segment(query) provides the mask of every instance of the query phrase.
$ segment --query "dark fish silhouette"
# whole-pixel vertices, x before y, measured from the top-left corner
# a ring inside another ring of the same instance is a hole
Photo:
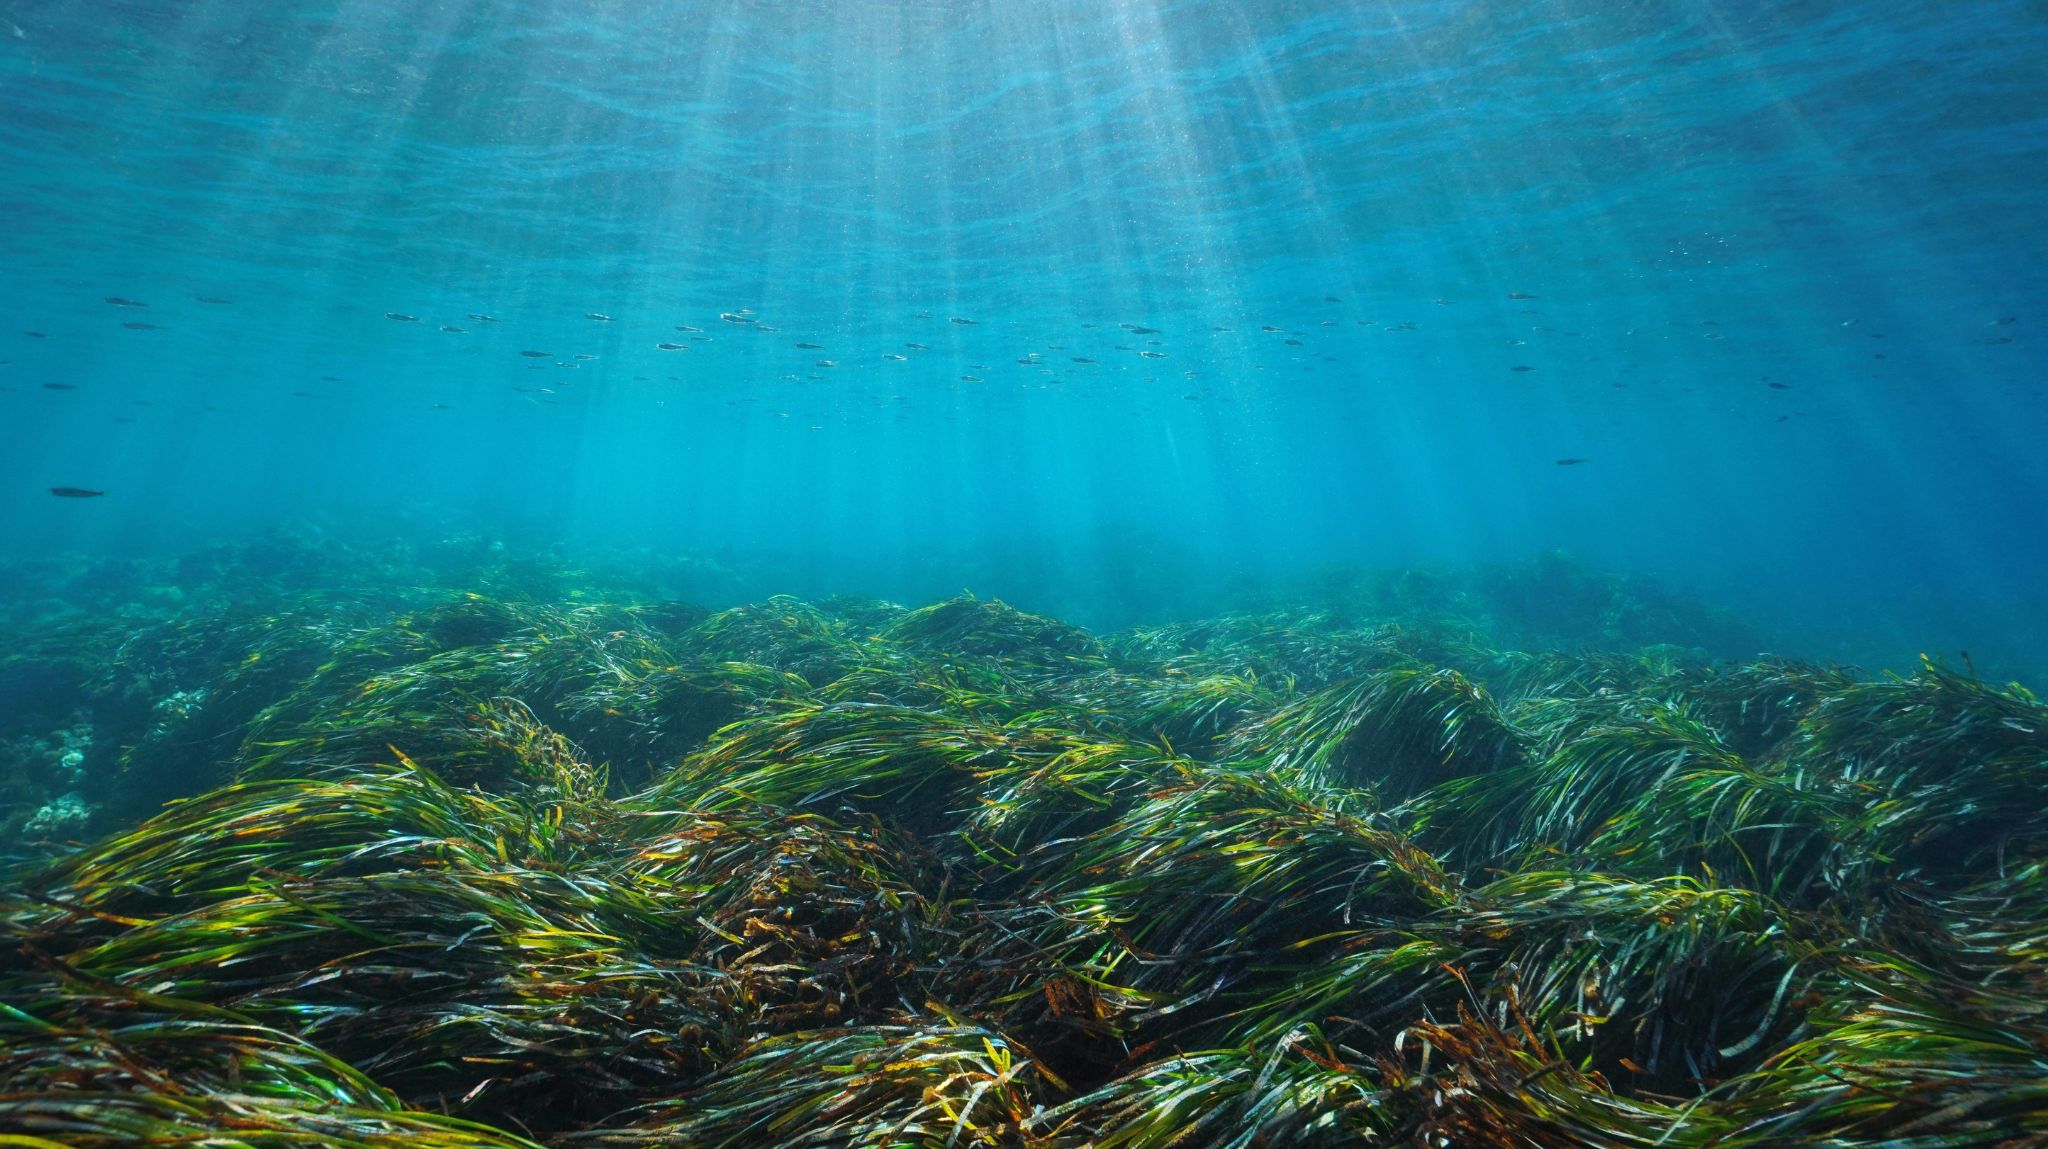
[[[960,325],[973,325],[977,322],[973,319],[954,316],[949,318],[949,322]]]
[[[522,350],[519,354],[524,357],[537,359],[544,358],[552,358],[551,353],[543,351],[531,350]]]
[[[443,325],[438,329],[445,333],[458,333],[456,334],[466,333],[465,329],[457,326],[447,325]]]
[[[43,389],[68,391],[77,389],[76,385],[65,383],[56,383],[46,383],[42,385]]]
[[[1070,357],[1071,362],[1079,364],[1093,364],[1097,362],[1095,359],[1083,357]]]
[[[1298,347],[1304,345],[1302,340],[1294,338],[1288,338],[1282,342],[1288,346],[1294,346]]]
[[[466,318],[476,322],[499,322],[496,318],[487,314],[479,313],[466,313]]]
[[[1511,300],[1536,300],[1538,297],[1532,294],[1520,292],[1509,292],[1506,297]]]
[[[1781,390],[1785,390],[1790,389],[1790,385],[1777,382],[1768,382],[1767,385],[1770,389]]]
[[[104,297],[104,302],[114,306],[121,307],[145,308],[149,305],[140,301],[132,300],[117,296]]]
[[[1533,366],[1525,365],[1513,365],[1510,369],[1515,372],[1529,372],[1535,369]]]
[[[681,344],[669,342],[663,342],[656,345],[658,349],[666,351],[674,351],[687,349],[685,344]]]
[[[603,322],[608,322],[612,321],[612,317],[605,314],[592,312],[585,314],[585,318],[589,320]]]
[[[23,335],[29,338],[40,339],[47,338],[46,333],[38,331],[24,331]]]
[[[86,498],[105,497],[106,491],[67,486],[49,487],[49,493],[54,496],[64,498]]]
[[[391,320],[401,322],[418,322],[418,317],[413,315],[394,312],[385,312],[385,317]]]
[[[738,313],[729,312],[720,314],[719,319],[732,324],[745,325],[756,323],[752,317]]]
[[[906,349],[923,350],[929,350],[924,344],[911,342],[903,345]]]
[[[153,331],[162,329],[159,325],[143,322],[131,322],[123,322],[122,327],[127,329],[141,331]]]
[[[793,345],[799,349],[813,350],[822,349],[822,345],[806,342],[799,342]]]
[[[1140,335],[1159,334],[1159,329],[1125,323],[1118,325],[1123,329],[1132,334]]]
[[[1332,295],[1326,295],[1324,298],[1324,302],[1329,303],[1339,303],[1343,301],[1339,297]]]
[[[1569,457],[1556,460],[1556,465],[1563,466],[1569,466],[1583,464],[1589,462],[1589,459],[1581,458]]]
[[[195,301],[205,304],[214,305],[226,305],[231,304],[233,300],[226,298],[211,296],[194,296]]]

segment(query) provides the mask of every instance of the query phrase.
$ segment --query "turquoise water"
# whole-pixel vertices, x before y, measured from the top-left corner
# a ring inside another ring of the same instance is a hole
[[[2040,346],[2048,231],[2048,22],[2039,3],[971,3],[137,2],[14,0],[0,6],[0,360],[0,554],[171,554],[265,530],[495,534],[514,541],[711,556],[773,591],[883,593],[918,602],[966,587],[1099,625],[1196,612],[1251,576],[1283,579],[1329,565],[1455,568],[1566,551],[1593,569],[1654,576],[1753,621],[1775,649],[1879,665],[1958,648],[2017,674],[2043,665],[2048,459]]]

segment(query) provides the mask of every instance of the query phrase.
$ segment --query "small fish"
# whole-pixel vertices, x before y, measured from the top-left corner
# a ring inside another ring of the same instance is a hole
[[[1332,295],[1325,295],[1323,302],[1333,304],[1343,302],[1339,297]]]
[[[907,361],[907,357],[900,354],[890,353],[884,353],[883,358],[894,361],[902,362]]]
[[[1081,357],[1070,357],[1070,361],[1077,364],[1094,364],[1099,361],[1091,358]]]
[[[67,391],[77,389],[76,385],[65,383],[46,383],[41,386],[45,389]]]
[[[1169,357],[1167,353],[1142,349],[1139,353],[1141,357],[1152,359],[1164,359]]]
[[[194,296],[195,301],[205,304],[212,305],[228,305],[233,303],[233,299],[211,296]]]
[[[984,381],[982,377],[969,374],[964,374],[959,377],[961,381],[976,383]]]
[[[799,342],[794,344],[794,347],[798,349],[813,350],[822,349],[822,345],[808,342]]]
[[[1781,423],[1789,421],[1790,415],[1780,415],[1773,421],[1777,423]]]
[[[828,359],[820,359],[815,362],[814,366],[822,368],[832,368],[837,366],[836,361]]]
[[[977,322],[973,319],[954,316],[949,318],[949,322],[958,325],[973,325]]]
[[[1319,325],[1323,327],[1335,327],[1339,326],[1338,322],[1334,320],[1323,320]]]
[[[319,378],[324,382],[337,383],[343,381],[341,377],[330,375],[323,375]]]
[[[1846,328],[1854,327],[1860,325],[1860,319],[1851,319],[1841,323],[1840,326]]]
[[[549,352],[534,350],[522,350],[519,354],[524,357],[536,359],[550,358],[553,356]]]
[[[148,308],[148,303],[132,300],[117,296],[102,297],[106,303],[114,306],[128,308]]]
[[[104,497],[106,492],[102,490],[89,489],[69,486],[59,486],[49,488],[49,493],[55,497],[68,498],[89,498]]]
[[[702,329],[687,325],[676,325],[674,330],[685,333],[700,333]]]
[[[1146,335],[1159,333],[1159,329],[1125,323],[1118,325],[1123,329],[1132,334],[1137,335]]]
[[[1561,466],[1571,466],[1583,464],[1591,460],[1584,458],[1569,457],[1556,460],[1556,465]]]
[[[46,333],[39,331],[24,331],[23,334],[26,337],[36,339],[43,339],[47,337]]]
[[[2007,326],[2016,323],[2016,317],[2012,316],[2006,316],[1994,320],[1987,326]]]
[[[491,315],[481,313],[466,313],[466,317],[472,321],[477,322],[494,323],[499,321]]]
[[[1532,366],[1526,365],[1514,365],[1509,370],[1520,373],[1530,372],[1536,369]]]
[[[779,328],[772,326],[763,324],[757,326],[756,330],[767,333],[774,333],[779,332]]]
[[[122,327],[127,329],[141,331],[154,331],[163,329],[158,325],[144,322],[131,322],[123,322]]]
[[[393,312],[383,313],[387,319],[399,322],[418,322],[418,317],[414,315]]]
[[[1260,330],[1266,333],[1280,333],[1286,330],[1281,327],[1270,325],[1261,325]]]
[[[1786,390],[1791,389],[1789,385],[1773,381],[1767,383],[1768,388],[1776,390]]]
[[[1289,338],[1283,341],[1284,345],[1299,347],[1304,345],[1302,340],[1295,338]]]
[[[1535,295],[1522,292],[1509,292],[1506,297],[1507,299],[1520,301],[1533,300],[1539,298]]]
[[[588,320],[600,322],[611,322],[613,317],[600,313],[593,312],[585,313],[584,317]]]
[[[436,403],[432,405],[434,409],[441,410],[450,410],[453,408],[450,405],[442,403]]]
[[[911,342],[903,345],[906,349],[917,350],[929,350],[927,346],[920,343]]]
[[[442,332],[460,334],[467,333],[465,328],[449,325],[443,325],[438,329]]]
[[[587,362],[596,360],[598,356],[591,354],[578,353],[573,356],[574,360]]]
[[[756,322],[752,317],[736,312],[720,313],[720,319],[731,324],[742,325],[749,325]]]
[[[657,343],[657,349],[668,351],[677,351],[687,349],[687,345],[669,342]]]

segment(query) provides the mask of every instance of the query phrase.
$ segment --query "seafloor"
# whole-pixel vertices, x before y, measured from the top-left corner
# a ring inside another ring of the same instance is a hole
[[[507,556],[473,540],[405,551],[279,539],[160,563],[16,564],[0,574],[0,825],[10,862],[0,974],[0,1144],[21,1145],[1106,1146],[2048,1146],[2048,711],[2027,692],[1931,664],[1905,679],[1792,661],[1714,659],[1725,622],[1626,582],[1544,567],[1455,578],[1358,580],[1319,603],[1097,635],[993,601],[768,600],[713,612],[581,564]]]

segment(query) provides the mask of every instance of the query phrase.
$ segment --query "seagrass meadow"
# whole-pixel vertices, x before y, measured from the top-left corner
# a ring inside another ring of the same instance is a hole
[[[1555,635],[1552,647],[1504,644],[1514,583],[1556,575],[1528,568],[1438,579],[1435,601],[1367,579],[1320,603],[1098,634],[971,595],[919,605],[778,597],[714,610],[660,597],[597,565],[498,554],[475,539],[408,554],[281,539],[153,564],[71,567],[64,585],[94,608],[11,615],[0,665],[9,868],[0,959],[0,1144],[15,1146],[1105,1147],[1450,1146],[2028,1146],[2048,1140],[2048,710],[2032,694],[1932,662],[1901,676],[1789,660],[1712,658],[1686,641],[1720,620],[1667,609],[1656,646]],[[1587,619],[1610,618],[1644,588],[1581,570]],[[145,593],[177,573],[179,596]]]

